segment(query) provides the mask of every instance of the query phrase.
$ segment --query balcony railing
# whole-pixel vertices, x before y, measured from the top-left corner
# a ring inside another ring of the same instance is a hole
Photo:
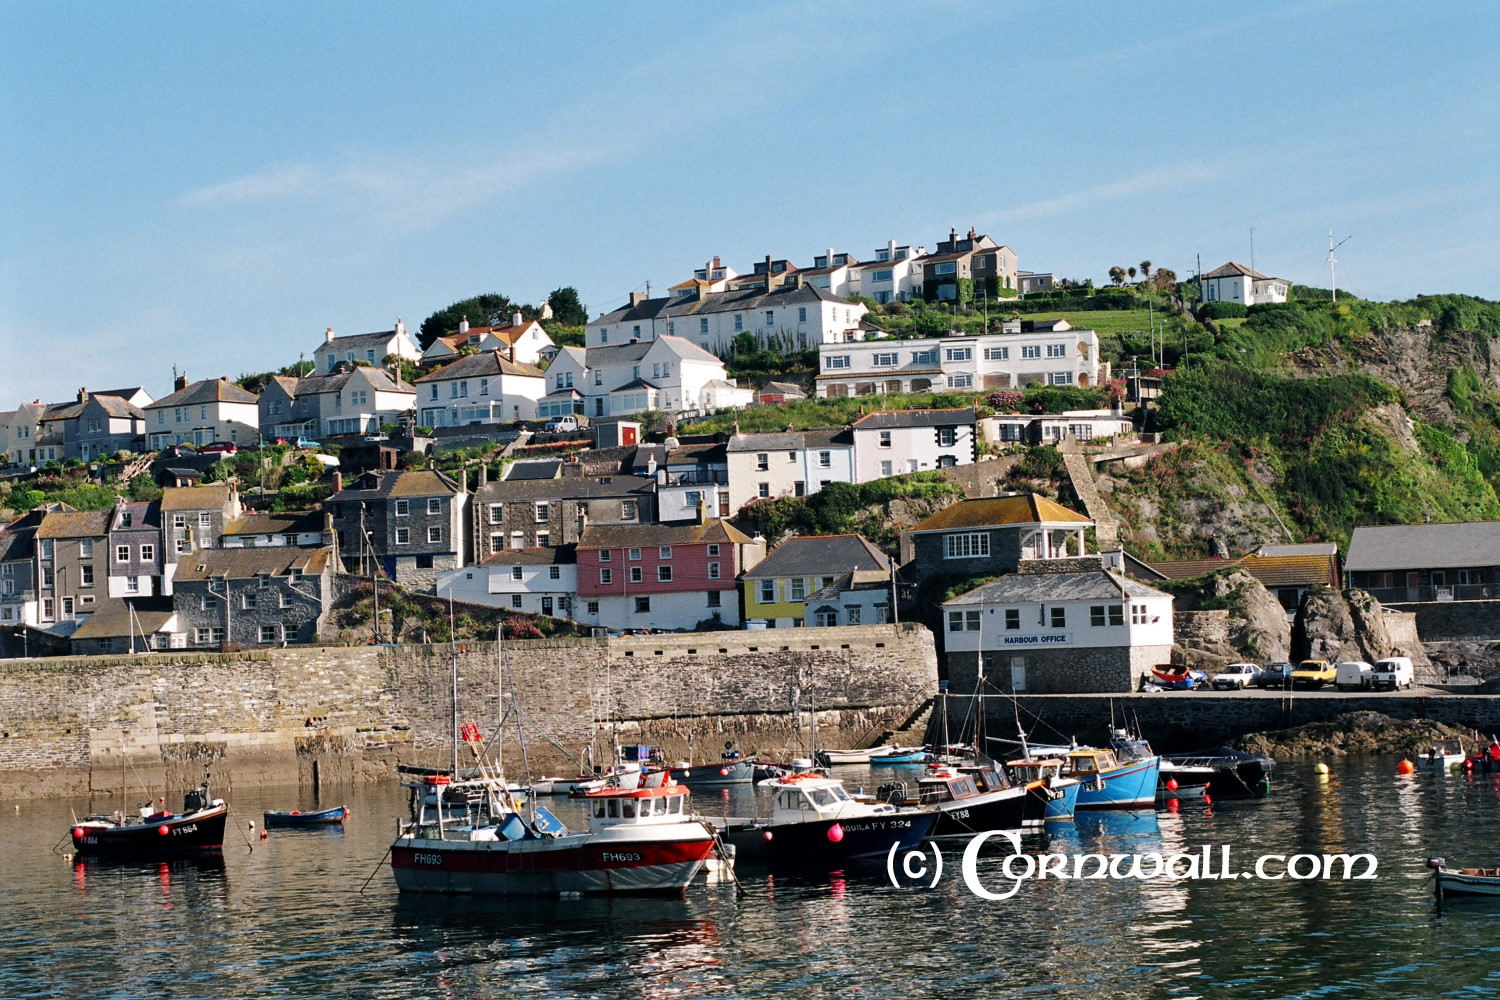
[[[1383,604],[1399,603],[1469,601],[1493,599],[1500,591],[1500,586],[1485,584],[1453,584],[1451,585],[1409,587],[1367,588],[1368,592]]]

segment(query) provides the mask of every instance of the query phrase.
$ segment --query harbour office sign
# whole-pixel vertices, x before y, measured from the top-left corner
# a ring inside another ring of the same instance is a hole
[[[1033,635],[1012,635],[1002,636],[1001,645],[1005,647],[1048,646],[1065,646],[1071,644],[1071,635],[1067,633],[1057,633],[1053,634]]]

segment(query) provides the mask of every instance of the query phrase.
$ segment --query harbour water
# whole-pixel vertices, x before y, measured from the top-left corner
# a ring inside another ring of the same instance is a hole
[[[277,830],[258,840],[262,809],[312,807],[293,790],[227,794],[233,810],[224,858],[211,863],[82,864],[61,857],[74,804],[63,800],[0,804],[7,848],[0,856],[0,996],[38,998],[503,997],[752,997],[784,992],[804,996],[899,997],[1466,997],[1500,995],[1500,904],[1450,903],[1439,914],[1424,860],[1435,853],[1466,866],[1500,861],[1500,776],[1397,776],[1394,759],[1335,762],[1325,781],[1304,765],[1281,766],[1270,799],[1187,804],[1174,812],[1087,816],[1023,841],[1023,850],[1070,854],[1163,851],[1230,853],[1234,870],[1249,870],[1261,854],[1372,853],[1379,862],[1374,880],[1028,881],[1009,900],[981,900],[966,888],[959,872],[962,843],[944,845],[944,873],[935,888],[892,887],[884,862],[792,875],[741,867],[741,887],[696,885],[683,897],[491,901],[398,897],[384,860],[405,795],[395,786],[354,790],[342,798],[352,812],[344,830]],[[745,813],[753,791],[694,795],[701,811]],[[1011,888],[999,871],[1009,850],[983,853],[975,873],[992,892]],[[841,768],[851,785],[875,786],[891,774]],[[577,814],[564,799],[553,807],[567,821]]]

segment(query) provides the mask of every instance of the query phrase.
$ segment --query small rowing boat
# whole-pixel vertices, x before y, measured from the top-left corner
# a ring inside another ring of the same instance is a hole
[[[336,825],[342,824],[349,814],[347,807],[341,805],[336,807],[316,811],[280,810],[264,811],[263,819],[265,827],[302,827]]]

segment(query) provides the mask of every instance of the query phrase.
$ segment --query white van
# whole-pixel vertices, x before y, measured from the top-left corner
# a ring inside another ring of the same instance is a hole
[[[1362,690],[1372,687],[1373,668],[1369,663],[1362,661],[1348,661],[1335,664],[1335,682],[1336,689],[1343,691]]]
[[[1414,671],[1410,657],[1389,657],[1379,660],[1374,666],[1370,685],[1376,689],[1388,688],[1394,690],[1413,687]]]

